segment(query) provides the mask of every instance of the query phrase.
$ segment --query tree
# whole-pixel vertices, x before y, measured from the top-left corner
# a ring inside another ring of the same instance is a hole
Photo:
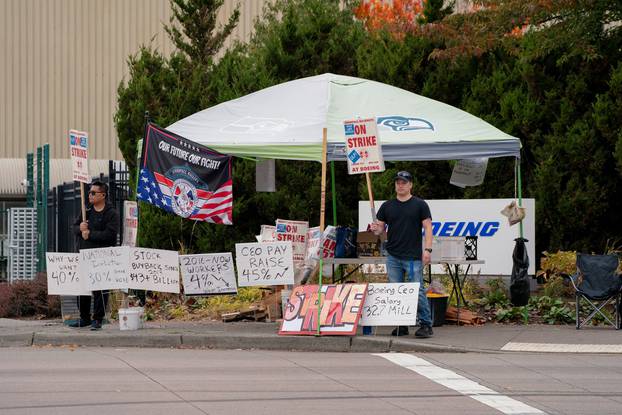
[[[135,178],[137,143],[144,133],[146,110],[155,123],[166,126],[211,104],[207,90],[213,56],[220,50],[224,41],[234,28],[239,16],[239,11],[235,10],[224,27],[217,30],[215,17],[223,0],[171,0],[173,16],[167,30],[171,39],[180,50],[167,58],[148,46],[144,46],[128,60],[130,76],[127,82],[121,82],[118,88],[118,109],[115,115],[115,122],[121,151],[130,170],[131,182]],[[144,246],[179,249],[180,245],[188,246],[196,236],[196,227],[193,225],[141,202],[141,224],[139,236],[140,243]]]
[[[175,46],[189,58],[193,63],[207,67],[212,63],[213,58],[222,48],[224,43],[238,23],[240,14],[238,5],[224,26],[216,30],[218,11],[223,4],[225,0],[170,0],[172,12],[170,24],[164,27]],[[177,28],[177,24],[181,25],[181,29]]]

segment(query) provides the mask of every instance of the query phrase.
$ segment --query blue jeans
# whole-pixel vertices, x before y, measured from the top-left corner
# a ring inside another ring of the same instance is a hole
[[[387,257],[387,263],[388,281],[391,283],[412,282],[416,282],[420,283],[418,302],[417,315],[420,325],[432,326],[431,313],[423,281],[423,265],[421,260],[415,260],[401,259],[389,254]]]

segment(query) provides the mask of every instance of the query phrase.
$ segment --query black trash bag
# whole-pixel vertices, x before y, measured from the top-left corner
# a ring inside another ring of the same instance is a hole
[[[357,258],[357,235],[358,231],[357,228],[351,227],[345,227],[339,226],[337,228],[336,237],[335,258]]]
[[[530,290],[528,273],[529,263],[529,259],[525,243],[529,241],[524,238],[516,238],[515,241],[516,242],[512,257],[513,259],[513,265],[510,286],[510,295],[511,303],[515,306],[523,306],[527,305],[530,297]]]

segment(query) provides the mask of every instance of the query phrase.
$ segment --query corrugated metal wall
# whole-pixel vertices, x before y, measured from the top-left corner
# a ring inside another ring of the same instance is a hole
[[[150,43],[166,56],[172,52],[173,48],[163,28],[163,23],[169,23],[170,9],[169,0],[0,0],[0,158],[21,158],[41,144],[50,143],[51,158],[68,158],[67,133],[71,128],[87,131],[91,139],[90,158],[107,159],[120,159],[112,115],[116,109],[116,90],[120,81],[128,74],[127,57],[137,52],[140,45]],[[265,0],[241,0],[242,17],[233,37],[245,40],[249,38],[254,17],[260,13]],[[229,16],[238,0],[226,0],[220,14],[222,22]]]

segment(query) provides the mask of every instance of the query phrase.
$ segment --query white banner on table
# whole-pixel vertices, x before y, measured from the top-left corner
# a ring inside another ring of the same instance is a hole
[[[190,295],[237,294],[237,289],[232,254],[228,253],[218,253],[187,255],[180,255],[179,257],[184,293]]]
[[[79,253],[65,253],[47,252],[46,254],[48,295],[91,295],[91,292],[86,289],[84,281],[80,276],[78,269],[79,257]]]
[[[144,248],[128,248],[130,253],[129,260],[129,276],[127,288],[163,292],[180,293],[179,280],[179,256],[177,251],[173,251]]]
[[[127,266],[128,262],[128,247],[112,247],[88,249],[80,249],[79,266],[80,275],[85,279],[86,287],[89,291],[127,288],[128,284]]]
[[[280,285],[294,284],[294,274],[292,244],[291,242],[271,242],[267,243],[248,243],[236,244],[236,265],[238,276],[238,286],[257,286]]]
[[[417,317],[418,296],[420,285],[419,283],[369,283],[360,322],[359,325],[374,326],[416,325]]]

